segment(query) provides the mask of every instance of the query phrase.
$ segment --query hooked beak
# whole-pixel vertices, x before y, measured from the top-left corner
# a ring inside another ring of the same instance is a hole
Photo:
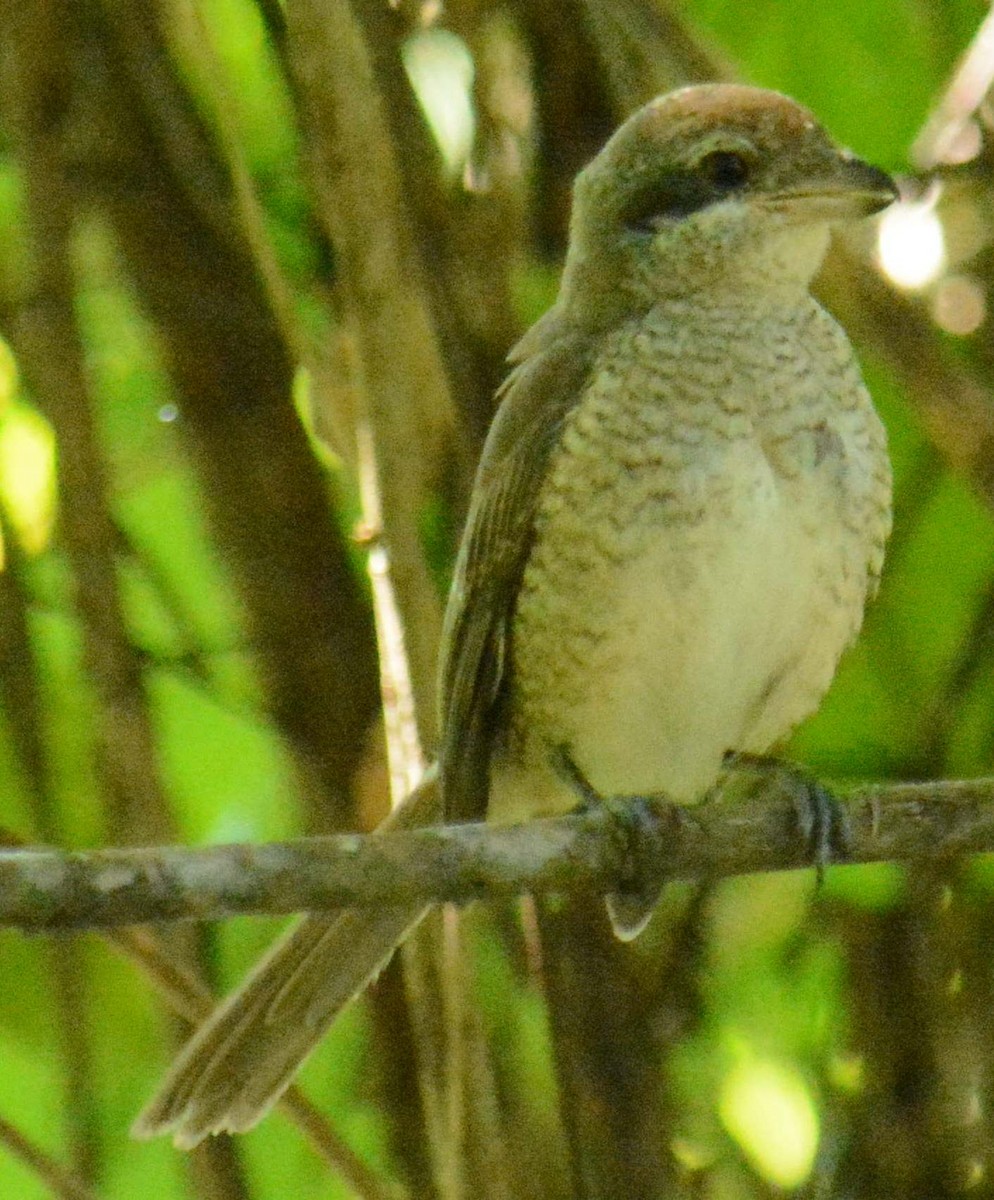
[[[764,207],[800,222],[825,221],[829,222],[853,220],[873,215],[899,198],[898,190],[890,174],[855,157],[840,154],[829,165],[772,193],[756,197]]]

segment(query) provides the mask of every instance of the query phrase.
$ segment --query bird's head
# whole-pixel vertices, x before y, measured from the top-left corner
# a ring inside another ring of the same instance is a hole
[[[877,213],[898,195],[890,176],[835,145],[806,108],[778,93],[746,86],[713,84],[687,87],[654,100],[630,117],[577,179],[562,302],[592,320],[655,303],[660,297],[723,289],[740,294],[746,289],[806,289],[824,256],[831,225]]]

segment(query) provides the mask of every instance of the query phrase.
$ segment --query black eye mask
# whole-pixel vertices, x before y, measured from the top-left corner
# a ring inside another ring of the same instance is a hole
[[[675,169],[660,177],[645,180],[643,185],[635,191],[622,211],[622,223],[635,233],[652,234],[661,220],[679,220],[748,188],[751,172],[750,165],[742,155],[729,151],[715,151],[705,156],[694,169]]]

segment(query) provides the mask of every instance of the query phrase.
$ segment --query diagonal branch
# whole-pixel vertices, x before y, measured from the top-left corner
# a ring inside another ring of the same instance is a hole
[[[95,1192],[32,1141],[25,1137],[18,1128],[3,1118],[0,1118],[0,1144],[34,1173],[58,1200],[96,1200]]]
[[[775,778],[749,782],[733,775],[713,801],[690,809],[631,801],[516,826],[457,825],[404,830],[374,835],[343,835],[253,846],[243,844],[202,848],[107,849],[79,852],[39,849],[0,850],[0,925],[31,931],[100,928],[143,922],[225,918],[237,914],[274,914],[427,901],[461,901],[526,892],[601,892],[630,885],[634,869],[650,870],[668,881],[804,867],[810,858],[796,831],[797,822],[789,792]],[[994,850],[994,777],[970,781],[875,785],[857,789],[841,802],[851,824],[850,861],[856,863],[946,857]],[[735,804],[720,802],[735,791]]]

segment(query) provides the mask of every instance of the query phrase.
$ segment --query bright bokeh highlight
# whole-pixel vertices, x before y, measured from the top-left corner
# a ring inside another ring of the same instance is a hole
[[[53,528],[56,503],[56,463],[54,435],[47,421],[35,410],[18,399],[19,386],[17,364],[10,347],[0,338],[0,504],[22,547],[29,554],[39,553],[48,543]],[[0,568],[6,560],[5,548],[0,537]]]
[[[452,174],[460,173],[468,160],[475,130],[475,118],[472,96],[474,73],[473,59],[467,46],[458,36],[444,29],[430,28],[419,32],[408,40],[403,49],[404,65],[436,140],[448,171]]]
[[[48,545],[54,524],[56,501],[56,457],[54,436],[48,423],[38,412],[24,404],[15,401],[8,404],[0,415],[0,501],[21,545],[28,554],[38,554]]]
[[[811,1093],[797,1072],[773,1062],[755,1059],[745,1059],[734,1067],[724,1081],[719,1102],[720,1117],[727,1130],[756,1168],[772,1185],[788,1189],[800,1186],[810,1175],[818,1146],[819,1128],[817,1113]]]
[[[942,223],[935,210],[934,197],[921,201],[906,201],[897,203],[885,212],[879,223],[877,248],[880,264],[884,272],[897,286],[911,290],[922,289],[939,278],[946,261],[945,240]]]
[[[943,279],[936,288],[932,305],[933,318],[946,331],[957,336],[969,336],[981,328],[987,317],[987,301],[985,288],[978,280],[965,275],[950,275]]]

